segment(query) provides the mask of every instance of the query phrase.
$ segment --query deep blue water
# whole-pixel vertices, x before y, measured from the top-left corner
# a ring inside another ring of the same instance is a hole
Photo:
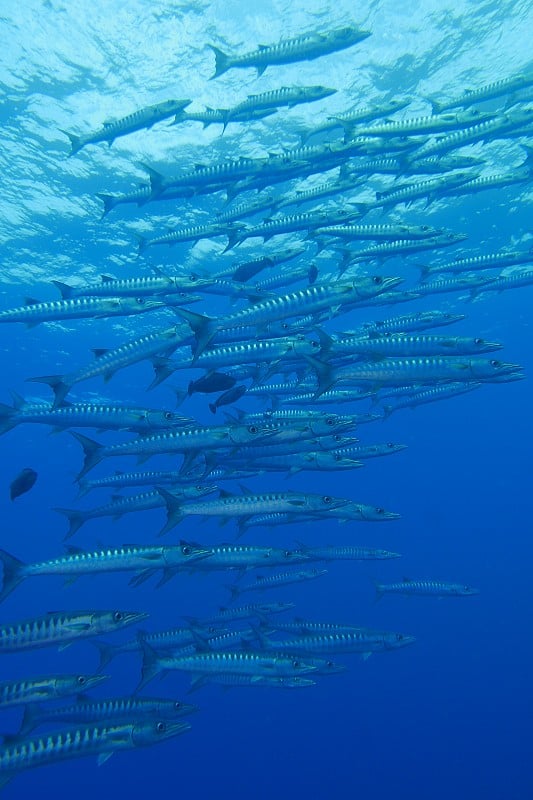
[[[326,324],[327,331],[342,330],[369,319],[433,308],[466,312],[467,319],[446,331],[503,342],[502,359],[523,365],[527,380],[483,387],[471,394],[410,410],[360,428],[361,442],[401,441],[409,448],[393,457],[369,460],[363,470],[331,474],[303,473],[288,480],[272,473],[246,482],[253,492],[288,488],[339,495],[399,512],[402,519],[385,524],[329,522],[250,530],[245,542],[293,547],[298,539],[310,544],[362,544],[402,552],[402,561],[331,563],[324,579],[263,596],[295,602],[297,615],[400,631],[416,636],[414,646],[369,658],[337,656],[350,670],[302,691],[207,686],[190,697],[200,708],[187,735],[153,748],[118,754],[100,768],[89,758],[18,776],[5,790],[6,797],[100,797],[181,794],[199,797],[272,798],[361,796],[370,800],[387,797],[525,800],[532,795],[530,762],[531,684],[531,319],[532,287],[467,300],[455,292],[399,306],[352,312]],[[199,2],[71,3],[7,0],[0,14],[2,110],[0,227],[3,309],[22,304],[24,296],[57,299],[51,279],[81,283],[99,280],[101,272],[123,277],[147,276],[154,265],[211,268],[262,254],[258,238],[223,256],[221,239],[152,250],[137,259],[134,233],[156,236],[168,226],[204,223],[222,206],[219,195],[118,209],[101,222],[97,192],[127,193],[143,178],[142,162],[171,175],[197,162],[208,163],[239,154],[255,156],[299,144],[299,132],[336,112],[398,96],[413,98],[404,116],[429,114],[428,95],[451,96],[524,71],[529,65],[528,33],[533,22],[529,3],[364,2],[355,11],[349,2],[282,3]],[[74,478],[82,465],[80,447],[67,433],[51,434],[45,426],[22,425],[0,438],[2,547],[28,562],[60,554],[67,523],[53,508],[77,506]],[[1,619],[4,623],[58,609],[119,608],[149,611],[148,630],[180,625],[183,615],[206,616],[227,600],[228,575],[181,575],[157,591],[151,581],[132,591],[126,574],[87,577],[66,588],[59,577],[30,579],[2,604]],[[171,311],[126,320],[82,321],[26,329],[20,324],[0,326],[1,402],[10,403],[10,388],[27,397],[49,399],[47,388],[24,382],[30,376],[68,372],[91,359],[90,348],[110,347],[170,324]],[[64,131],[98,130],[103,121],[170,97],[191,97],[195,109],[226,106],[252,94],[286,85],[315,83],[338,88],[337,94],[317,104],[298,107],[249,126],[232,125],[221,138],[219,126],[165,125],[85,149],[70,160]],[[531,247],[531,183],[394,210],[382,220],[434,225],[469,234],[454,256]],[[239,54],[284,37],[356,23],[373,35],[352,49],[300,64],[272,67],[259,79],[253,70],[234,70],[211,82],[215,61],[207,42]],[[174,398],[166,383],[147,394],[152,368],[145,362],[121,371],[106,385],[99,379],[76,386],[72,398],[173,408]],[[53,648],[3,657],[0,681],[24,675],[97,669],[97,652],[89,643],[79,643],[58,654]],[[165,517],[159,510],[88,522],[73,541],[81,547],[153,541]],[[387,597],[375,604],[373,580],[398,581],[404,576],[459,581],[480,588],[479,597],[446,599]],[[467,149],[486,160],[486,175],[512,168],[524,159],[516,140],[498,140]],[[94,696],[132,692],[139,678],[139,657],[118,657],[110,666],[111,681]],[[233,527],[186,520],[166,538],[215,543],[233,537]],[[10,504],[9,483],[27,465],[40,474],[32,492]],[[380,271],[414,282],[425,257],[388,260]],[[188,677],[174,674],[149,686],[153,694],[187,698]],[[194,395],[179,410],[212,425],[205,397]],[[15,730],[22,711],[2,711],[1,730]],[[99,466],[94,477],[115,468],[133,469],[134,459]],[[78,502],[85,509],[106,500],[103,489]],[[148,462],[149,468],[174,468],[176,460],[161,456]],[[217,298],[195,306],[206,313],[227,307]],[[184,386],[197,372],[174,375],[167,383]],[[124,435],[95,433],[96,440],[120,441]],[[365,402],[339,409],[360,413],[371,407]],[[259,411],[258,402],[241,400],[239,407]],[[131,628],[112,640],[128,640]],[[278,242],[302,241],[298,234]]]

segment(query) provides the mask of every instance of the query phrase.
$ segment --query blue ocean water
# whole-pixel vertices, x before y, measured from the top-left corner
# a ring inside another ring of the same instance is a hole
[[[200,706],[188,734],[155,747],[117,754],[99,769],[92,757],[20,775],[4,791],[6,797],[112,797],[119,793],[135,798],[151,793],[248,798],[340,797],[352,792],[363,797],[530,799],[531,658],[530,589],[531,381],[487,385],[468,395],[402,412],[359,429],[362,443],[396,441],[409,447],[391,458],[374,459],[355,472],[263,475],[246,482],[251,491],[295,490],[336,494],[399,512],[402,518],[388,524],[320,522],[251,530],[244,541],[257,544],[361,544],[402,552],[402,561],[332,563],[321,581],[292,586],[266,597],[295,602],[298,616],[400,631],[417,637],[414,646],[362,660],[358,655],[335,656],[350,669],[302,691],[206,686],[189,697]],[[224,254],[221,239],[149,250],[138,258],[135,235],[158,236],[167,228],[208,223],[224,203],[219,193],[146,206],[121,206],[103,219],[99,192],[122,194],[146,181],[145,163],[166,174],[240,155],[256,157],[299,145],[301,132],[336,113],[396,97],[411,98],[405,118],[430,114],[429,96],[449,98],[529,69],[532,4],[525,2],[362,2],[355,7],[349,2],[130,2],[5,0],[0,13],[1,161],[0,228],[3,310],[23,303],[24,296],[57,300],[53,279],[75,284],[98,282],[100,274],[146,277],[155,266],[211,270],[263,254],[258,238]],[[0,437],[3,548],[28,562],[60,555],[67,524],[54,507],[91,507],[107,499],[103,491],[78,501],[74,479],[82,464],[81,448],[68,433],[51,434],[45,426],[22,425]],[[180,575],[156,591],[152,581],[130,590],[127,574],[86,577],[67,587],[54,577],[30,579],[2,604],[1,624],[59,609],[117,608],[149,611],[148,630],[180,625],[184,615],[207,616],[228,600],[228,575]],[[174,323],[171,311],[137,317],[50,323],[27,330],[21,323],[0,326],[2,402],[10,403],[9,389],[31,398],[50,399],[49,389],[25,380],[43,374],[67,373],[90,361],[92,348],[111,347]],[[469,235],[455,256],[531,247],[531,183],[393,209],[383,220],[435,225]],[[144,106],[173,97],[191,98],[190,110],[227,107],[253,94],[285,86],[321,84],[338,90],[321,102],[283,110],[259,123],[201,128],[200,123],[161,124],[106,144],[90,145],[70,159],[66,131],[82,134]],[[332,331],[400,313],[436,308],[468,315],[449,331],[504,343],[501,359],[523,365],[527,378],[531,373],[531,286],[514,291],[486,294],[474,301],[458,293],[431,296],[411,304],[353,311],[325,325]],[[212,43],[226,52],[244,53],[263,43],[350,24],[371,31],[372,36],[355,47],[307,62],[269,67],[259,79],[253,69],[232,70],[215,80]],[[147,394],[152,368],[145,362],[121,371],[106,385],[99,379],[76,386],[71,398],[174,408],[174,395],[166,383]],[[79,643],[60,653],[51,648],[2,657],[1,680],[48,672],[95,671],[99,658],[91,643]],[[160,510],[87,522],[73,541],[81,547],[153,542],[165,518]],[[458,581],[480,588],[479,597],[441,599],[388,597],[375,604],[373,581],[399,581],[404,576]],[[521,164],[525,138],[476,143],[464,152],[482,157],[487,176]],[[140,677],[139,656],[128,654],[111,662],[109,683],[93,695],[132,693]],[[166,538],[215,543],[234,538],[234,527],[187,519]],[[414,285],[425,255],[387,261],[380,270]],[[173,675],[150,685],[150,693],[187,699],[187,676]],[[9,483],[27,465],[40,475],[31,492],[10,503]],[[207,425],[215,422],[203,395],[194,395],[179,408]],[[227,311],[225,300],[212,297],[193,308],[206,314]],[[2,711],[1,730],[16,730],[21,711]],[[149,468],[175,468],[177,459],[161,456],[148,462]],[[184,386],[197,372],[177,373],[167,383]],[[368,192],[393,183],[389,178],[370,181]],[[244,397],[238,407],[257,411],[263,406]],[[96,440],[121,441],[124,435],[95,433]],[[371,411],[365,402],[335,410]],[[133,459],[126,458],[111,467],[133,469]],[[304,239],[297,234],[280,239],[282,246]],[[126,629],[112,641],[127,641],[133,632]]]

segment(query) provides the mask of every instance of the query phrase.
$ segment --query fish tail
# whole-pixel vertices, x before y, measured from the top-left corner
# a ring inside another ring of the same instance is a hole
[[[378,602],[383,597],[385,593],[382,585],[376,582],[374,582],[375,590],[376,594],[375,595],[375,602]]]
[[[41,723],[42,711],[41,706],[37,703],[27,703],[24,708],[23,716],[20,727],[16,734],[13,735],[13,741],[30,733],[35,728]]]
[[[6,404],[0,403],[0,435],[12,429],[17,425],[16,414],[16,409]]]
[[[214,336],[216,332],[215,321],[213,318],[193,312],[187,309],[178,306],[174,311],[180,316],[189,324],[195,336],[197,344],[193,360],[193,365]]]
[[[91,644],[96,647],[99,653],[100,660],[97,668],[97,672],[100,673],[106,665],[110,663],[121,651],[120,645],[109,644],[103,641],[88,639]]]
[[[25,564],[4,550],[0,550],[0,558],[3,568],[3,574],[2,589],[0,593],[0,603],[23,581],[26,576],[24,572]]]
[[[77,153],[83,147],[85,143],[83,141],[82,137],[76,135],[60,129],[62,133],[64,133],[68,138],[70,142],[71,146],[71,152],[69,153],[69,157]]]
[[[216,403],[209,403],[208,405],[211,412],[211,413],[216,414],[216,412],[217,408]]]
[[[84,513],[78,510],[55,507],[53,510],[67,517],[69,524],[69,529],[64,539],[69,539],[79,530],[86,520]]]
[[[152,359],[152,363],[154,371],[154,378],[147,388],[148,391],[156,387],[167,379],[175,370],[174,364],[171,359],[163,357],[156,357]]]
[[[318,383],[318,387],[315,393],[315,398],[319,397],[333,385],[335,381],[330,365],[324,362],[309,356],[304,356],[306,360],[314,370],[317,376]]]
[[[96,193],[96,196],[104,203],[104,208],[101,219],[102,219],[116,206],[117,202],[116,198],[112,195],[107,194],[103,193]]]
[[[28,381],[48,384],[53,391],[55,396],[53,407],[54,409],[60,406],[71,387],[64,381],[64,376],[60,375],[48,375],[25,379]]]
[[[230,584],[226,584],[225,587],[230,592],[231,596],[229,600],[228,599],[228,604],[233,602],[239,597],[240,593],[240,591],[238,587],[234,584],[228,585]]]
[[[390,405],[384,405],[383,408],[383,420],[387,419],[390,416],[394,410],[394,406]]]
[[[214,52],[216,60],[215,67],[215,73],[211,76],[210,80],[214,79],[228,70],[231,66],[230,57],[218,48],[214,46],[209,44],[208,47]]]
[[[143,236],[139,234],[136,234],[135,237],[137,241],[138,245],[138,255],[140,255],[145,250],[148,245],[148,240]]]
[[[441,113],[442,109],[441,103],[435,100],[429,98],[429,102],[431,106],[432,112],[433,115]]]
[[[167,533],[180,522],[184,515],[182,513],[180,501],[171,493],[162,487],[155,487],[163,499],[165,503],[167,511],[167,521],[166,523],[157,536],[162,536]]]
[[[70,431],[71,435],[81,444],[84,452],[84,465],[77,477],[78,482],[88,472],[102,460],[101,450],[103,446],[88,437],[73,431]]]
[[[141,638],[139,640],[141,645],[143,656],[142,671],[141,680],[136,688],[135,693],[139,692],[148,683],[162,671],[159,661],[157,652]]]

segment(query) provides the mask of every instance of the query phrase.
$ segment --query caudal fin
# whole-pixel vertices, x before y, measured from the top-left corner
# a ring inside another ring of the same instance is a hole
[[[17,425],[16,414],[16,409],[6,404],[0,403],[0,435],[12,429]]]
[[[55,507],[53,510],[67,517],[69,524],[69,529],[64,539],[69,539],[79,530],[86,520],[87,518],[83,512],[78,510]]]
[[[55,397],[53,407],[54,409],[60,406],[64,400],[71,387],[64,381],[64,376],[60,375],[48,375],[25,379],[29,382],[35,382],[47,384],[53,390]]]
[[[162,487],[155,487],[165,502],[167,513],[167,522],[161,530],[158,535],[162,536],[167,533],[180,522],[184,515],[181,509],[181,503],[174,495]]]
[[[103,193],[96,193],[96,196],[103,202],[104,206],[101,219],[103,219],[117,204],[117,199],[115,196]]]
[[[69,139],[71,146],[71,151],[69,157],[75,154],[86,144],[82,137],[76,135],[60,129]]]
[[[2,562],[3,572],[2,589],[0,593],[0,603],[23,581],[26,576],[24,572],[25,563],[21,561],[8,553],[4,550],[0,550],[0,561]]]
[[[209,44],[208,47],[214,52],[216,60],[215,67],[215,73],[211,76],[210,80],[214,79],[228,70],[232,66],[230,57],[218,48],[214,46]]]
[[[158,674],[163,671],[157,653],[153,648],[149,646],[143,638],[140,638],[139,641],[142,649],[143,655],[142,674],[141,679],[135,691],[137,693]]]
[[[83,467],[77,477],[78,482],[83,477],[95,466],[102,460],[101,450],[103,446],[88,437],[73,431],[69,431],[74,438],[80,443],[83,449],[85,458]]]

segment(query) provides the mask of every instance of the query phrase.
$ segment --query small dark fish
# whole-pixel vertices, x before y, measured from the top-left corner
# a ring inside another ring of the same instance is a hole
[[[196,392],[207,393],[213,393],[232,389],[236,382],[236,379],[223,373],[211,372],[198,379],[189,383],[188,390],[188,396]]]
[[[239,385],[232,388],[220,395],[214,403],[210,403],[209,407],[212,413],[215,414],[217,409],[218,408],[224,405],[228,405],[236,401],[247,391],[247,387],[243,385]]]
[[[10,486],[10,496],[12,501],[21,495],[29,491],[34,485],[38,476],[37,472],[30,468],[24,468],[20,473],[13,481]]]

